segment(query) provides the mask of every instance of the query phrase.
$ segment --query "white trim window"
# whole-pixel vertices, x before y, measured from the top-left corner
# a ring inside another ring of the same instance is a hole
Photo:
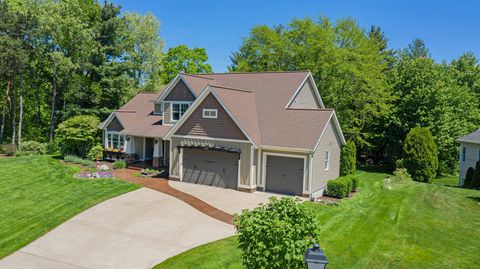
[[[330,152],[328,149],[325,153],[325,171],[329,170],[330,166]]]
[[[216,119],[218,118],[218,110],[216,109],[203,109],[203,113],[202,116],[203,118]]]
[[[154,109],[153,114],[158,115],[163,113],[163,102],[161,103],[154,103]]]
[[[115,131],[108,131],[106,135],[105,147],[108,148],[113,149],[124,150],[125,140],[125,135]]]
[[[466,161],[466,147],[464,146],[462,146],[461,157],[461,161],[464,162]]]
[[[171,105],[171,121],[177,121],[185,114],[189,107],[191,103],[189,102],[172,102]]]

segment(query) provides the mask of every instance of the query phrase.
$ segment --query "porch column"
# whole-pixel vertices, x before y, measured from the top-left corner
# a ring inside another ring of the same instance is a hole
[[[134,138],[133,136],[129,136],[127,135],[124,142],[125,144],[125,159],[128,164],[134,163],[135,161],[135,155],[134,142]]]
[[[161,139],[154,139],[154,150],[153,154],[152,165],[155,167],[160,167],[162,163],[163,155],[163,140]]]

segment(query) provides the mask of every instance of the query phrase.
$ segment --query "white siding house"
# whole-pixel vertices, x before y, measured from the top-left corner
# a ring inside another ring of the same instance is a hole
[[[467,172],[468,168],[471,167],[475,168],[476,162],[480,160],[480,128],[478,130],[472,133],[465,136],[461,137],[457,140],[460,144],[459,169],[459,186],[462,186]]]

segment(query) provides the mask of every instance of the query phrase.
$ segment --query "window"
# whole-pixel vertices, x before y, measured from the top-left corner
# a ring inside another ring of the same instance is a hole
[[[480,150],[479,148],[478,155],[478,159],[480,162]]]
[[[203,109],[203,118],[209,118],[216,119],[217,117],[218,110],[216,109]]]
[[[461,159],[462,162],[465,162],[466,160],[466,147],[462,146]]]
[[[329,170],[330,158],[330,152],[327,150],[325,153],[325,170]]]
[[[107,138],[106,136],[105,146],[106,148],[123,150],[124,148],[125,137],[124,135],[117,132],[116,132],[110,131],[112,132],[107,132]]]
[[[162,114],[162,104],[160,103],[155,103],[154,106],[154,114]]]
[[[185,113],[189,107],[190,105],[190,103],[184,103],[174,102],[172,103],[171,116],[171,120],[174,121],[178,121]]]

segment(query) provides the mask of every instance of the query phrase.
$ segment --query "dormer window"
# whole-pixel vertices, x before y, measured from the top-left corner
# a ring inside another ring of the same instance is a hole
[[[203,118],[217,119],[216,118],[218,117],[218,110],[216,109],[203,109]]]
[[[172,102],[171,116],[171,120],[174,121],[178,121],[185,113],[188,109],[191,103],[189,102]]]
[[[155,103],[154,106],[154,110],[153,114],[162,114],[163,110],[162,108],[162,104],[160,103]]]

